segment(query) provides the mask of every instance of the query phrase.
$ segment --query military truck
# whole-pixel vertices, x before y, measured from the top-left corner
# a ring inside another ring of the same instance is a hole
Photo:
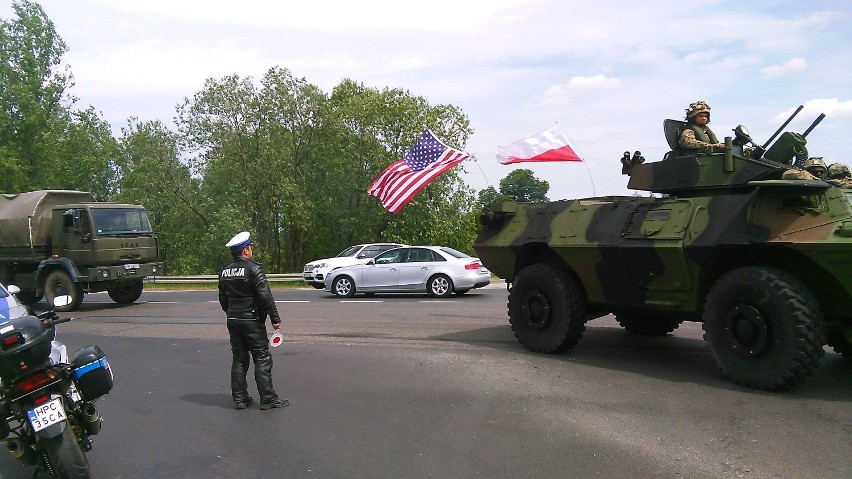
[[[652,193],[647,196],[610,196],[532,204],[499,203],[481,214],[482,229],[473,246],[485,267],[508,282],[508,319],[516,337],[528,350],[557,354],[575,346],[582,335],[587,321],[610,314],[630,333],[665,336],[685,321],[703,322],[704,338],[721,373],[733,383],[765,390],[791,389],[811,376],[823,356],[826,342],[848,359],[852,353],[852,192],[819,180],[782,180],[808,157],[805,138],[824,116],[820,116],[804,134],[786,132],[772,143],[790,119],[763,145],[755,144],[741,125],[725,141],[723,151],[680,151],[677,140],[684,122],[664,120],[664,133],[671,149],[661,161],[646,163],[639,152],[622,158],[630,189]]]
[[[21,291],[18,295],[24,303],[35,303],[44,296],[51,305],[55,296],[70,295],[72,299],[68,305],[56,309],[62,311],[74,311],[81,304],[84,293],[107,291],[111,299],[118,303],[128,304],[137,300],[143,291],[143,278],[163,273],[163,263],[158,261],[158,243],[146,210],[138,205],[98,202],[90,193],[64,190],[41,190],[31,192],[0,195],[0,281],[18,286]]]

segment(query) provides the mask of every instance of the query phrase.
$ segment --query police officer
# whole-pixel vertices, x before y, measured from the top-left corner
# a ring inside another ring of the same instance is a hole
[[[706,153],[712,152],[714,147],[720,149],[725,146],[719,141],[713,131],[707,126],[710,121],[710,106],[705,102],[700,100],[690,104],[686,111],[686,124],[679,137],[679,145],[681,149],[691,151],[702,151]]]
[[[253,254],[250,233],[244,231],[237,234],[226,244],[234,258],[234,262],[222,269],[219,275],[219,303],[227,315],[227,324],[233,356],[231,372],[231,383],[232,397],[238,410],[244,409],[254,401],[248,393],[246,379],[250,353],[254,363],[255,379],[260,399],[260,410],[284,407],[290,403],[287,399],[279,399],[273,388],[271,373],[272,364],[265,322],[267,314],[275,330],[280,328],[280,318],[266,277],[260,264],[251,261]]]

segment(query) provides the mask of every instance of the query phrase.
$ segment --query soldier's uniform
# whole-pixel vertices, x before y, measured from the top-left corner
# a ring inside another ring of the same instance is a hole
[[[260,399],[260,409],[268,409],[286,406],[289,402],[279,399],[273,387],[271,374],[272,364],[265,322],[267,315],[273,325],[279,325],[281,321],[266,277],[260,265],[241,255],[245,248],[251,244],[249,232],[241,232],[225,245],[234,253],[234,262],[223,268],[219,274],[219,301],[222,308],[226,313],[232,353],[231,383],[232,397],[237,409],[244,409],[253,401],[247,391],[246,378],[250,354],[254,364],[254,373]]]
[[[687,123],[681,133],[679,139],[678,144],[682,150],[686,150],[712,152],[713,145],[720,143],[713,131],[705,125],[696,124],[693,119],[700,113],[710,113],[710,107],[705,101],[697,101],[689,105],[686,111],[686,117]]]
[[[847,188],[852,189],[852,174],[848,165],[841,163],[834,163],[828,167],[827,173],[828,179],[827,181],[832,184],[841,188]]]

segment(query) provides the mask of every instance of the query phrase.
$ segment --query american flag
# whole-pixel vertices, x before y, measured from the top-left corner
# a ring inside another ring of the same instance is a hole
[[[405,155],[404,159],[396,161],[387,167],[374,181],[367,190],[367,193],[378,198],[381,202],[383,207],[394,214],[399,213],[420,191],[441,174],[468,158],[467,154],[449,147],[439,140],[430,130],[426,128],[414,147]]]

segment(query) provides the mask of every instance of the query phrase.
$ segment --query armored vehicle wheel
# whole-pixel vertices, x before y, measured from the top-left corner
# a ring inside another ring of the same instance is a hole
[[[648,317],[619,314],[615,318],[618,323],[628,331],[635,334],[647,336],[664,336],[672,332],[679,327],[683,320],[678,320],[663,318]]]
[[[57,270],[48,274],[44,286],[44,291],[46,302],[52,306],[54,298],[58,296],[67,295],[71,296],[71,302],[65,306],[56,307],[56,311],[62,312],[75,311],[83,301],[83,292],[80,283],[74,283],[66,272],[61,270]]]
[[[515,335],[526,348],[536,352],[547,353],[559,353],[571,348],[577,343],[585,329],[584,325],[586,306],[584,294],[575,280],[562,270],[548,264],[538,263],[522,269],[517,275],[509,290],[508,309],[510,324]]]
[[[108,294],[113,301],[120,304],[129,304],[134,302],[139,299],[143,290],[143,281],[139,280],[124,286],[112,288],[108,289]]]
[[[443,274],[437,274],[429,279],[427,287],[427,292],[432,296],[438,298],[446,298],[452,293],[453,289],[452,282],[449,277]]]
[[[812,375],[823,355],[823,338],[820,326],[822,316],[817,303],[810,291],[792,275],[776,269],[757,267],[746,267],[729,272],[718,280],[707,295],[703,316],[705,337],[715,361],[725,377],[735,383],[764,390],[783,390],[796,386]]]
[[[355,294],[355,285],[353,281],[349,276],[341,275],[336,278],[333,282],[332,287],[332,291],[336,296],[349,298]]]

